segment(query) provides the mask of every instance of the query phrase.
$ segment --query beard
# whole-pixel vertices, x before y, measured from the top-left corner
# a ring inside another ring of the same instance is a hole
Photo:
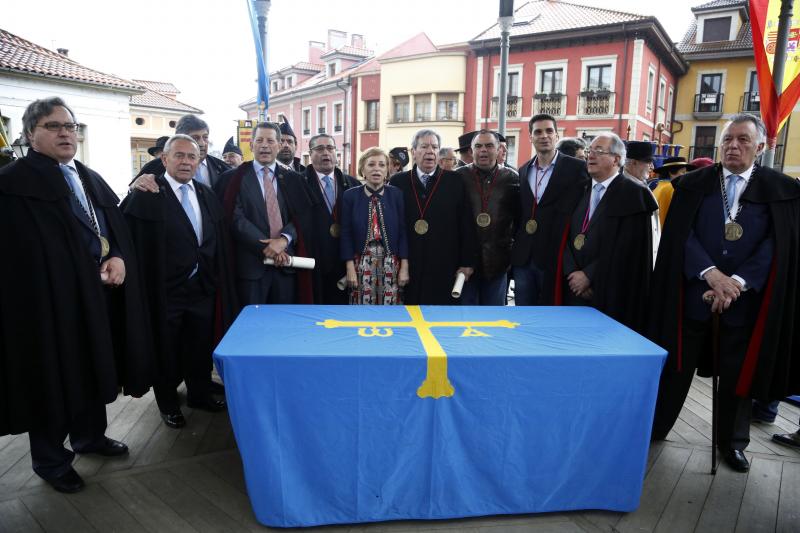
[[[294,159],[294,155],[291,153],[279,152],[277,156],[277,159],[282,163],[286,165],[290,165],[293,163]]]

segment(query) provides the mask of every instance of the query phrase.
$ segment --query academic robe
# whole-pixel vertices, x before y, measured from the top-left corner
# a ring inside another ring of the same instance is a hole
[[[765,167],[755,167],[749,184],[740,197],[741,202],[767,205],[771,216],[775,249],[770,273],[736,387],[736,395],[766,400],[780,399],[800,391],[800,366],[797,355],[800,344],[800,300],[797,296],[800,253],[800,183],[795,179]],[[694,371],[682,368],[681,340],[684,311],[684,258],[686,242],[704,197],[719,187],[719,164],[697,170],[672,181],[675,190],[667,216],[651,286],[649,318],[647,336],[668,351],[666,366],[678,371]],[[701,358],[698,370],[699,375],[711,375],[710,351]]]
[[[437,167],[433,174],[437,177],[429,184],[426,191],[417,177],[416,165],[409,171],[396,173],[389,182],[403,191],[406,229],[409,249],[409,283],[404,290],[404,303],[412,305],[457,305],[458,301],[452,298],[451,293],[458,267],[475,268],[478,260],[478,247],[474,219],[471,215],[469,199],[461,176],[453,171],[445,171]],[[422,235],[415,232],[415,222],[422,218],[428,223],[428,232]]]
[[[167,258],[170,251],[166,229],[168,202],[178,201],[163,175],[156,179],[160,192],[135,191],[124,199],[121,207],[132,236],[136,251],[142,265],[142,276],[148,304],[150,318],[155,341],[157,362],[161,373],[179,381],[178,376],[173,376],[177,371],[170,343],[167,322]],[[198,202],[204,215],[203,222],[204,235],[210,231],[215,232],[216,252],[212,266],[213,274],[204,277],[213,288],[215,296],[214,341],[219,342],[238,312],[234,279],[230,266],[230,246],[228,234],[224,227],[221,205],[211,189],[195,181]]]
[[[66,422],[100,401],[107,403],[115,401],[120,385],[126,395],[140,396],[148,391],[153,378],[152,339],[140,282],[137,260],[127,227],[117,206],[118,198],[98,174],[75,160],[76,167],[95,208],[103,212],[114,245],[125,262],[126,278],[120,287],[111,290],[101,284],[98,265],[83,241],[83,229],[70,207],[71,191],[56,161],[31,149],[26,157],[0,169],[0,248],[4,256],[0,263],[0,276],[5,280],[0,295],[0,405],[0,435],[20,433]]]

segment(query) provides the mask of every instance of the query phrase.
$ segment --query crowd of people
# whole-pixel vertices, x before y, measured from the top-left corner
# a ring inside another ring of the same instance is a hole
[[[209,127],[195,115],[181,117],[173,136],[161,140],[121,203],[98,174],[76,160],[78,118],[62,98],[33,101],[24,113],[24,133],[30,147],[26,157],[0,169],[0,246],[6,253],[0,267],[8,282],[0,292],[1,364],[6,385],[0,395],[0,434],[29,432],[33,470],[60,492],[78,492],[84,483],[71,465],[75,453],[125,455],[127,446],[105,436],[105,408],[120,392],[138,398],[152,387],[163,422],[172,429],[186,425],[176,387],[185,381],[188,407],[212,411],[225,410],[224,386],[212,380],[212,350],[242,307],[249,304],[506,305],[509,280],[515,280],[515,305],[590,305],[668,349],[656,410],[652,438],[664,439],[676,420],[696,370],[720,375],[720,450],[731,468],[746,472],[752,398],[766,403],[800,391],[800,365],[795,363],[800,249],[800,181],[755,163],[765,144],[765,126],[756,116],[734,115],[720,137],[721,161],[687,173],[685,160],[667,162],[653,193],[646,184],[652,165],[651,143],[627,142],[612,132],[598,134],[587,146],[583,139],[559,139],[557,119],[545,113],[533,116],[528,125],[535,156],[517,170],[506,163],[505,137],[487,128],[460,136],[458,147],[446,148],[436,130],[418,130],[408,148],[368,148],[358,160],[358,180],[339,169],[335,138],[322,134],[310,138],[308,167],[296,156],[297,140],[288,123],[258,122],[251,135],[252,161],[242,162],[242,150],[229,140],[219,160],[208,153]],[[719,325],[719,359],[710,358],[715,319]],[[314,270],[295,268],[295,256],[315,258]],[[465,281],[459,300],[453,296],[452,285],[461,275]],[[800,435],[788,434],[776,440],[798,446]]]

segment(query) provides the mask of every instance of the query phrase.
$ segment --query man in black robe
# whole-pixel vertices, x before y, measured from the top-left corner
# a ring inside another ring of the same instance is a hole
[[[587,167],[592,180],[573,209],[564,232],[562,262],[557,268],[557,282],[562,286],[555,297],[561,296],[564,304],[592,306],[632,329],[642,332],[652,265],[652,238],[650,218],[657,205],[648,189],[623,175],[619,169],[625,158],[625,145],[614,133],[602,133],[591,142]]]
[[[298,174],[303,174],[306,168],[301,162],[300,158],[295,156],[297,148],[297,141],[296,136],[288,122],[281,122],[279,125],[281,136],[281,147],[278,153],[277,160]]]
[[[414,305],[457,305],[458,301],[451,296],[453,284],[459,271],[468,279],[472,274],[478,258],[477,239],[469,201],[461,176],[452,171],[443,171],[436,163],[440,146],[440,137],[434,130],[422,129],[415,134],[412,144],[414,164],[410,171],[398,173],[391,177],[390,184],[403,190],[409,250],[410,280],[404,291],[404,303]]]
[[[147,392],[151,384],[152,340],[145,313],[136,260],[128,230],[116,205],[119,200],[98,174],[75,160],[78,124],[74,115],[61,98],[48,98],[30,103],[23,117],[24,134],[30,146],[26,157],[0,169],[0,248],[3,252],[0,273],[6,282],[0,292],[0,425],[0,435],[29,432],[33,470],[60,492],[77,492],[85,486],[71,465],[75,453],[96,453],[106,456],[124,455],[129,450],[125,444],[105,437],[106,421],[105,404],[115,401],[120,385],[124,393],[137,397]],[[73,452],[63,447],[65,436],[69,435]]]
[[[336,149],[336,142],[330,135],[322,134],[310,138],[309,143],[312,164],[306,167],[303,175],[308,192],[313,204],[313,257],[317,260],[314,272],[314,302],[327,305],[348,304],[349,298],[347,291],[339,289],[337,284],[345,275],[345,262],[341,260],[340,245],[340,213],[342,196],[347,189],[359,186],[359,182],[353,177],[343,173],[337,166]]]
[[[680,412],[697,367],[704,377],[714,371],[711,359],[712,313],[719,313],[719,356],[716,371],[719,376],[719,448],[725,461],[736,471],[746,472],[750,467],[743,451],[749,443],[751,398],[768,402],[800,391],[800,366],[797,361],[800,314],[798,307],[798,255],[800,251],[800,185],[795,179],[754,163],[764,146],[765,128],[761,120],[751,115],[735,115],[722,131],[720,150],[722,163],[691,172],[672,182],[675,190],[666,221],[653,278],[648,336],[670,352],[662,373],[653,429],[653,439],[665,439]]]
[[[199,159],[199,147],[191,137],[179,133],[167,140],[162,157],[166,171],[155,180],[162,192],[156,194],[137,190],[125,199],[122,206],[142,267],[143,277],[150,307],[149,314],[155,336],[158,369],[154,390],[162,418],[168,427],[177,428],[185,425],[176,388],[182,380],[186,382],[188,407],[214,412],[224,409],[226,402],[212,397],[211,378],[213,347],[233,320],[236,308],[233,284],[226,257],[227,234],[223,226],[222,208],[212,190],[193,179]]]

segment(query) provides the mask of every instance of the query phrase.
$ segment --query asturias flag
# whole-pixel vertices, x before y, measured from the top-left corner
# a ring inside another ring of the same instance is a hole
[[[798,50],[800,39],[800,27],[795,19],[791,21],[784,65],[784,74],[780,97],[774,84],[775,58],[781,0],[750,0],[750,17],[756,64],[759,82],[761,114],[766,126],[769,146],[774,146],[778,132],[790,114],[800,95],[800,54]]]

